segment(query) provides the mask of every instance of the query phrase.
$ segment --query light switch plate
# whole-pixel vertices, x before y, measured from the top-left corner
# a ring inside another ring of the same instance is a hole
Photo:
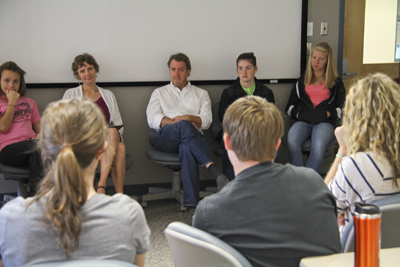
[[[321,33],[319,34],[323,35],[327,35],[328,33],[328,23],[326,22],[321,22]]]

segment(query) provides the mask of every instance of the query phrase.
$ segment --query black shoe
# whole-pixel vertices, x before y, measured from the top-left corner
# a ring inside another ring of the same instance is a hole
[[[229,181],[226,176],[221,174],[222,175],[220,175],[216,178],[217,188],[218,186],[218,191],[220,191],[223,187],[229,183]]]
[[[187,214],[187,224],[191,226],[192,225],[192,221],[196,208],[197,207],[188,207]]]

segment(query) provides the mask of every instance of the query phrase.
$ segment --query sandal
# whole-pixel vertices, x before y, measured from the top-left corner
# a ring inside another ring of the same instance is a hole
[[[105,194],[106,192],[106,187],[102,186],[97,186],[96,191],[98,193],[101,193],[99,192],[98,191],[98,189],[104,189],[104,193],[102,193],[100,194]]]

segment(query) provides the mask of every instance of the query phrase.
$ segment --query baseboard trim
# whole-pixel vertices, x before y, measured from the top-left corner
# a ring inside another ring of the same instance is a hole
[[[124,194],[131,196],[141,196],[147,194],[148,192],[149,187],[171,188],[173,183],[169,182],[167,183],[161,183],[141,184],[137,184],[125,185],[124,188]],[[200,190],[205,190],[206,186],[207,187],[217,186],[214,180],[200,180]],[[17,192],[11,192],[7,193],[4,193],[0,194],[0,201],[2,201],[3,200],[5,195],[13,196],[17,196]],[[114,190],[113,186],[107,186],[106,191],[108,192],[106,193],[111,192]]]

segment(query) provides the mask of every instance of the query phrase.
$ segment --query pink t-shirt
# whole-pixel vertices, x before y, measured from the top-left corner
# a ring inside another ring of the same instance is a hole
[[[20,97],[18,100],[14,109],[14,115],[12,123],[10,127],[6,133],[0,133],[0,152],[5,146],[36,137],[36,134],[33,129],[33,124],[40,121],[40,115],[35,101],[29,98],[25,97]],[[8,104],[8,100],[0,99],[0,111],[2,117],[6,110]]]
[[[330,94],[330,89],[323,89],[325,85],[325,81],[323,84],[317,86],[317,85],[310,84],[309,86],[305,87],[305,90],[313,104],[314,108],[323,101],[329,98]]]

